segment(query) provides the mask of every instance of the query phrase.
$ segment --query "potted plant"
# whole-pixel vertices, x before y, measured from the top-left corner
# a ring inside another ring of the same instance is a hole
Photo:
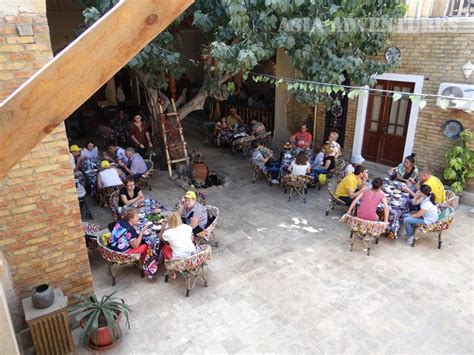
[[[93,294],[86,298],[80,298],[80,302],[72,308],[78,311],[78,320],[83,330],[81,336],[81,342],[85,345],[89,345],[92,349],[99,350],[103,350],[111,348],[117,344],[122,339],[122,334],[120,324],[121,316],[125,317],[127,329],[130,329],[129,315],[132,309],[120,298],[114,297],[116,291],[108,295],[104,295],[100,300]]]
[[[460,133],[460,137],[457,143],[446,153],[447,165],[446,169],[444,171],[444,177],[447,182],[451,184],[451,188],[457,195],[461,195],[464,190],[467,180],[474,177],[474,152],[471,148],[472,142],[472,133],[470,129],[465,129]]]

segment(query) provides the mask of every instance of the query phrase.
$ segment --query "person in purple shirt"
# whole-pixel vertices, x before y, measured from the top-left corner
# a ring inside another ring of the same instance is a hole
[[[120,166],[125,169],[127,173],[135,178],[141,177],[148,169],[144,160],[139,154],[135,152],[134,148],[129,147],[125,151],[125,155],[128,159],[128,164],[126,165],[122,163]]]

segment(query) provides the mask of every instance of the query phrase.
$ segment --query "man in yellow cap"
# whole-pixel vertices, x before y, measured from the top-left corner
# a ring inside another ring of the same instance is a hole
[[[78,145],[74,144],[70,146],[70,159],[71,165],[75,173],[79,172],[83,160],[81,156],[81,149]]]
[[[196,201],[196,193],[193,191],[187,191],[182,200],[178,204],[178,212],[182,219],[184,223],[189,224],[193,229],[193,233],[196,234],[202,231],[207,227],[208,219],[207,210],[203,205]]]

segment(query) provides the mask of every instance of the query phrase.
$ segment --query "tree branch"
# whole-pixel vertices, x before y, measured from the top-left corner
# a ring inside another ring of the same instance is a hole
[[[198,110],[202,110],[206,99],[209,95],[209,92],[206,90],[201,88],[197,95],[191,99],[182,106],[178,111],[179,116],[181,121],[185,118],[192,112]],[[236,74],[227,74],[218,80],[218,84],[221,85],[230,79]]]

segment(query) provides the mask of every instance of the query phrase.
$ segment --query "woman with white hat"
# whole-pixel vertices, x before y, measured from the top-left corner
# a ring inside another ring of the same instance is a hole
[[[358,166],[362,165],[365,161],[365,159],[359,154],[355,155],[353,155],[351,160],[351,164],[350,164],[345,168],[344,172],[344,176],[346,176],[349,174],[354,172],[356,166]]]

